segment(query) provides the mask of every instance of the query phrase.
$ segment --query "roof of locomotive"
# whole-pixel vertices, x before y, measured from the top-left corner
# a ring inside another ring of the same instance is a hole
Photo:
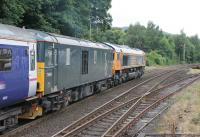
[[[108,46],[104,44],[94,42],[87,40],[85,40],[77,38],[67,36],[51,33],[44,32],[30,29],[28,31],[33,35],[36,37],[37,41],[45,41],[55,43],[70,45],[77,46],[86,47],[102,49],[111,49],[109,50],[113,49]]]
[[[122,48],[118,45],[117,44],[105,43],[107,45],[111,47],[117,52],[121,52],[122,50]]]
[[[47,33],[40,31],[32,29],[27,29],[28,32],[33,36],[34,36],[37,41],[46,41],[50,42],[57,43],[57,40],[53,37]]]
[[[30,41],[32,42],[36,40],[39,41],[45,41],[55,43],[71,45],[78,46],[94,48],[103,49],[115,49],[117,53],[118,52],[128,53],[141,54],[145,54],[142,50],[131,48],[128,46],[124,45],[120,45],[108,43],[102,44],[104,43],[98,43],[87,40],[80,39],[72,37],[61,35],[50,33],[40,31],[31,29],[25,29],[9,25],[1,24],[0,25],[0,38],[10,39],[14,40],[23,41]]]
[[[122,52],[125,53],[130,54],[128,53],[132,54],[130,53],[137,54],[143,54],[141,55],[145,54],[145,52],[141,50],[136,48],[132,48],[126,45],[120,45],[121,49],[122,47]]]
[[[106,44],[114,49],[115,49],[116,52],[122,52],[126,54],[139,54],[144,55],[145,53],[145,52],[141,50],[136,48],[132,48],[126,45],[120,45],[108,43],[106,43]]]
[[[25,30],[25,29],[9,25],[1,24],[0,25],[0,38],[15,40],[19,41],[23,41],[34,42],[35,40],[35,38],[29,33]]]

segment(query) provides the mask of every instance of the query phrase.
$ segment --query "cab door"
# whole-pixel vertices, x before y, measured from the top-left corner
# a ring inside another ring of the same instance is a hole
[[[47,94],[52,93],[58,90],[57,87],[58,89],[58,50],[59,49],[55,48],[54,44],[50,45],[48,45],[46,49],[45,56],[45,93]]]
[[[31,43],[33,44],[29,44],[29,90],[28,97],[34,96],[36,95],[37,81],[37,74],[36,67],[37,69],[36,62],[36,44],[34,43],[35,44]]]
[[[58,91],[58,49],[57,48],[53,48],[53,68],[54,66],[53,71],[53,81],[54,91]]]
[[[104,60],[105,65],[104,63],[105,71],[104,70],[105,73],[105,78],[107,76],[108,72],[108,66],[107,57],[107,53],[104,53],[104,58],[105,62]]]

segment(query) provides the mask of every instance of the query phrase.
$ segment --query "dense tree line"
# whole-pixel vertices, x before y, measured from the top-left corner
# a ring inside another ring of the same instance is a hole
[[[98,29],[99,31],[103,31],[110,28],[112,19],[108,13],[108,9],[110,9],[111,5],[111,0],[54,0],[0,0],[0,22],[2,23],[14,25],[21,27],[25,26],[27,28],[37,29],[45,31],[58,33],[71,36],[89,38],[90,32],[90,28],[94,29]]]
[[[166,64],[185,63],[194,63],[200,61],[200,52],[198,52],[200,48],[200,41],[197,35],[191,37],[187,37],[183,30],[180,34],[174,35],[170,34],[163,31],[158,26],[151,22],[150,21],[146,27],[138,23],[134,25],[131,25],[127,28],[111,28],[112,18],[108,12],[111,7],[111,0],[0,0],[0,22],[17,26],[35,29],[77,37],[89,39],[96,41],[103,42],[109,42],[119,44],[123,44],[128,45],[135,48],[139,48],[143,50],[147,53],[147,64],[150,65],[158,64],[161,65]]]
[[[182,63],[195,63],[200,61],[200,51],[199,53],[200,45],[200,40],[197,35],[189,37],[182,31],[181,30],[180,34],[175,35],[167,33],[163,31],[156,25],[152,22],[149,22],[146,27],[137,23],[135,25],[131,25],[126,29],[125,30],[118,28],[113,28],[104,32],[101,33],[97,39],[97,40],[102,41],[106,41],[114,43],[123,44],[128,45],[132,47],[137,48],[144,50],[147,54],[147,65],[153,65],[157,64],[160,65],[164,65]]]

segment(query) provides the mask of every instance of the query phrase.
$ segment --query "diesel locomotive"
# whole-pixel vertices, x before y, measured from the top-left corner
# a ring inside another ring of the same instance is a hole
[[[144,74],[145,62],[145,54],[142,50],[131,48],[127,46],[108,43],[99,43],[81,39],[55,34],[34,30],[18,28],[13,26],[0,24],[0,132],[15,125],[18,123],[18,119],[34,119],[48,112],[58,110],[72,102],[77,101],[81,99],[117,85],[130,79],[139,78]]]

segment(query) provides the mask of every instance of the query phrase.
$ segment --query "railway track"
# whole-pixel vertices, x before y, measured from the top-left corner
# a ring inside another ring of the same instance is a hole
[[[130,88],[131,84],[132,85],[136,88],[134,89],[141,90],[137,87],[143,86],[144,89],[146,85],[146,89],[150,89],[150,86],[154,85],[154,89],[156,88],[160,88],[159,86],[162,85],[161,87],[164,85],[165,85],[171,81],[170,78],[170,72],[172,76],[172,74],[175,74],[179,77],[177,77],[173,79],[178,79],[185,70],[186,66],[183,70],[179,71],[175,71],[177,68],[166,69],[154,71],[151,71],[145,74],[147,76],[142,79],[136,79],[134,83],[132,83],[132,81],[127,82]],[[19,132],[24,132],[24,130],[27,130],[33,128],[39,124],[40,123],[47,120],[49,121],[51,118],[59,116],[60,113],[64,113],[67,108],[65,108],[60,111],[56,112],[55,112],[46,116],[27,123],[19,126],[11,130],[7,131],[1,135],[0,136],[1,137],[6,137],[15,136],[19,133],[22,134]],[[114,100],[117,101],[123,101],[128,103],[127,99],[128,100],[131,102],[129,102],[130,104],[133,103],[129,100],[135,96],[130,95],[131,91],[127,92],[125,92],[122,94],[124,98],[118,98],[119,100]],[[166,79],[168,76],[168,81],[164,80],[162,81],[158,79],[160,76],[164,76]],[[137,98],[134,98],[133,101],[136,101],[138,98],[138,96],[142,94],[143,92],[135,94],[137,95]],[[160,82],[160,85],[158,84],[154,84],[156,80]],[[122,84],[121,89],[123,87],[127,84]],[[115,87],[111,90],[114,90],[118,88],[119,87]],[[105,105],[104,103],[103,107]],[[150,83],[152,84],[147,84]],[[115,98],[116,99],[117,99],[117,97]],[[93,112],[89,113],[90,114]],[[100,112],[99,114],[101,114]],[[90,116],[92,116],[91,114]],[[179,76],[178,75],[179,73]],[[128,96],[130,97],[127,97]]]
[[[136,103],[122,116],[106,131],[102,137],[106,137],[113,136],[111,137],[127,136],[131,135],[132,136],[137,136],[140,131],[148,124],[152,121],[152,119],[147,122],[146,120],[144,125],[142,125],[136,124],[140,121],[141,121],[143,116],[151,110],[159,105],[165,100],[174,94],[178,91],[179,91],[195,81],[196,80],[200,78],[199,74],[198,76],[194,76],[190,78],[188,78],[171,83],[173,84],[177,83],[176,84],[171,90],[169,87],[168,91],[166,90],[157,90],[154,94],[153,92],[145,95],[144,96],[140,98],[140,100]],[[131,128],[132,134],[128,133],[131,131],[129,131]],[[154,116],[153,120],[155,118]]]
[[[150,134],[144,134],[139,137],[200,137],[200,134],[156,134],[152,133]]]
[[[134,112],[131,112],[137,110],[136,113],[137,114],[139,110],[144,110],[150,103],[151,105],[151,99],[143,104],[144,100],[148,96],[150,96],[153,91],[158,91],[176,83],[173,83],[163,86],[160,88],[156,89],[156,88],[173,75],[175,76],[175,74],[181,72],[182,70],[181,71],[169,72],[158,75],[153,78],[143,82],[132,88],[128,90],[124,93],[115,98],[102,106],[98,108],[81,119],[72,124],[56,134],[52,137],[76,136],[115,136],[112,131],[119,131],[119,123],[123,123],[127,117],[127,121],[128,121],[132,120],[130,118],[136,117],[132,115],[129,117],[128,116]],[[146,83],[151,83],[146,90],[143,90],[142,94],[138,87],[145,89],[144,84],[145,86],[149,85]],[[133,90],[137,90],[135,89],[139,90],[140,92],[140,96],[136,91],[134,93]],[[155,83],[155,78],[158,82],[156,84],[151,84]],[[156,101],[157,99],[158,98],[154,98],[152,101]],[[164,75],[166,76],[163,78],[160,77]],[[181,80],[177,80],[178,83]]]
[[[49,114],[44,117],[39,118],[33,121],[27,122],[23,122],[23,124],[21,124],[13,128],[2,133],[1,133],[0,137],[6,137],[15,136],[16,134],[21,132],[24,131],[24,130],[35,126],[43,121],[48,120],[46,119],[51,119],[51,117],[55,117],[66,110],[68,108],[65,108],[60,111],[55,112],[51,114]],[[144,81],[148,81],[152,79],[151,77],[154,75],[161,73],[163,73],[167,70],[158,70],[154,71],[151,71],[146,74],[146,78],[135,80],[134,79],[135,83],[139,83],[139,84],[144,82]],[[126,82],[130,84],[133,81],[130,81]],[[114,87],[113,89],[117,88],[118,87]],[[138,85],[138,84],[134,84],[134,85]],[[172,71],[171,68],[170,71]]]
[[[128,104],[133,102],[136,101],[138,96],[142,94],[143,93],[137,92],[139,93],[134,92],[134,94],[131,94],[133,90],[135,90],[140,87],[143,86],[146,86],[148,82],[151,82],[151,86],[152,84],[154,85],[151,88],[158,86],[160,84],[154,84],[152,83],[156,82],[152,80],[154,80],[161,76],[169,73],[171,71],[168,71],[161,74],[157,75],[142,82],[131,88],[118,96],[110,101],[104,104],[98,108],[82,118],[75,122],[70,125],[64,129],[59,134],[53,135],[56,136],[72,136],[79,132],[85,128],[89,126],[94,122],[100,119],[104,116],[115,110],[118,110],[121,105],[122,108],[124,103],[126,107],[127,103]],[[132,98],[130,102],[126,102],[127,99],[128,101],[128,98]],[[147,86],[145,91],[149,89]],[[159,81],[159,83],[163,82],[164,81]],[[146,87],[142,87],[144,88]]]

